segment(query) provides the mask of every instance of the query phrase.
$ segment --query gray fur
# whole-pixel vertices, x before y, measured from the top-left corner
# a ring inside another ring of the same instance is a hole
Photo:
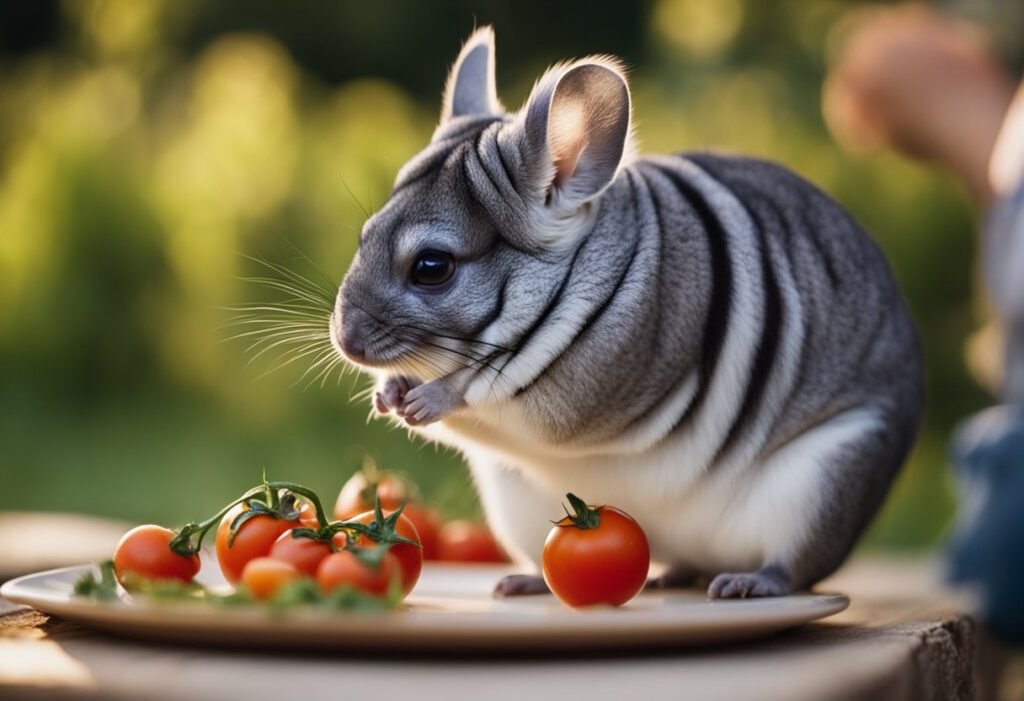
[[[837,568],[877,509],[916,435],[922,407],[921,362],[917,339],[901,295],[878,248],[837,204],[798,176],[768,162],[706,153],[630,160],[629,95],[619,65],[602,57],[556,67],[539,81],[525,107],[516,114],[495,113],[486,74],[493,76],[493,37],[487,28],[472,37],[452,72],[441,122],[430,145],[401,170],[389,201],[364,226],[360,248],[339,294],[333,326],[338,349],[362,351],[352,359],[379,376],[376,407],[467,453],[492,525],[512,551],[536,562],[545,524],[509,536],[512,504],[558,505],[552,485],[576,468],[594,476],[593,490],[669,510],[696,494],[718,494],[723,518],[744,503],[720,484],[762,484],[758,473],[790,447],[832,425],[856,434],[823,454],[806,479],[825,480],[812,498],[786,507],[813,513],[815,528],[754,558],[725,551],[706,558],[674,548],[670,537],[642,521],[654,546],[682,570],[757,566],[751,571],[713,571],[712,596],[774,595],[810,585]],[[453,279],[436,289],[417,288],[408,277],[417,254],[427,248],[451,252],[459,265]]]

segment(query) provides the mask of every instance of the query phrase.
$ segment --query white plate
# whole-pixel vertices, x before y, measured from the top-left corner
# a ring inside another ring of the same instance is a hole
[[[694,645],[753,639],[840,612],[850,604],[842,594],[807,594],[765,599],[709,601],[702,591],[644,593],[620,609],[571,610],[549,595],[496,600],[489,595],[494,583],[510,570],[502,567],[428,564],[405,610],[382,613],[337,612],[293,610],[276,614],[257,606],[229,608],[200,603],[165,603],[135,599],[125,595],[118,601],[102,602],[73,595],[73,584],[91,565],[52,570],[18,578],[0,586],[0,596],[102,631],[147,639],[204,644],[211,643],[273,648],[398,649],[413,651],[463,650],[476,651],[572,651],[674,645]],[[203,567],[204,584],[218,586],[207,573],[217,573],[216,565]]]

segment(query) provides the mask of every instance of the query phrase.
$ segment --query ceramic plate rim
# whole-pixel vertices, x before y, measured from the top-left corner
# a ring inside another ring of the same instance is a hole
[[[66,582],[94,565],[78,565],[24,575],[0,585],[0,597],[98,629],[131,636],[182,642],[228,642],[250,646],[266,646],[248,636],[273,625],[275,647],[309,647],[310,637],[336,648],[386,647],[428,651],[444,648],[487,649],[539,649],[546,646],[579,650],[615,647],[675,644],[684,645],[749,640],[838,613],[849,606],[849,597],[836,593],[800,594],[788,597],[707,602],[707,606],[657,604],[683,595],[658,592],[642,595],[623,608],[580,611],[557,608],[552,616],[536,606],[519,608],[515,602],[496,602],[486,610],[443,610],[452,600],[441,597],[410,596],[411,609],[393,612],[341,612],[329,615],[308,610],[279,614],[255,608],[224,609],[205,604],[140,601],[101,602],[74,596]],[[66,584],[51,589],[41,585],[54,582]]]

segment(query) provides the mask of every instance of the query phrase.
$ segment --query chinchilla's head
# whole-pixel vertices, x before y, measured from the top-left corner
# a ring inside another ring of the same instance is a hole
[[[484,367],[516,343],[519,334],[559,286],[565,259],[600,214],[599,200],[631,153],[629,92],[622,68],[614,60],[599,57],[558,65],[539,79],[525,105],[516,113],[506,113],[496,96],[493,33],[487,26],[469,37],[453,67],[444,93],[441,120],[429,144],[400,170],[388,200],[363,226],[359,248],[339,292],[331,323],[333,343],[347,359],[363,367],[434,379],[466,367]]]

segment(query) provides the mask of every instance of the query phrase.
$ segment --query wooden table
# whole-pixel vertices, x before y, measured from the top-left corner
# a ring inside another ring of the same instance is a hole
[[[969,699],[978,697],[979,683],[988,694],[997,689],[992,680],[1007,658],[985,642],[973,621],[963,613],[963,603],[938,586],[934,562],[859,557],[820,588],[847,592],[853,600],[850,609],[824,622],[805,626],[757,643],[697,649],[671,649],[653,652],[549,657],[402,657],[392,659],[289,655],[144,643],[110,637],[23,608],[0,614],[0,697],[173,699],[282,698],[290,688],[298,699],[367,698],[526,700],[586,698],[590,701],[639,697],[674,699],[872,699]],[[1013,674],[1002,683],[1004,695],[1024,692],[1024,670],[1014,661]]]

